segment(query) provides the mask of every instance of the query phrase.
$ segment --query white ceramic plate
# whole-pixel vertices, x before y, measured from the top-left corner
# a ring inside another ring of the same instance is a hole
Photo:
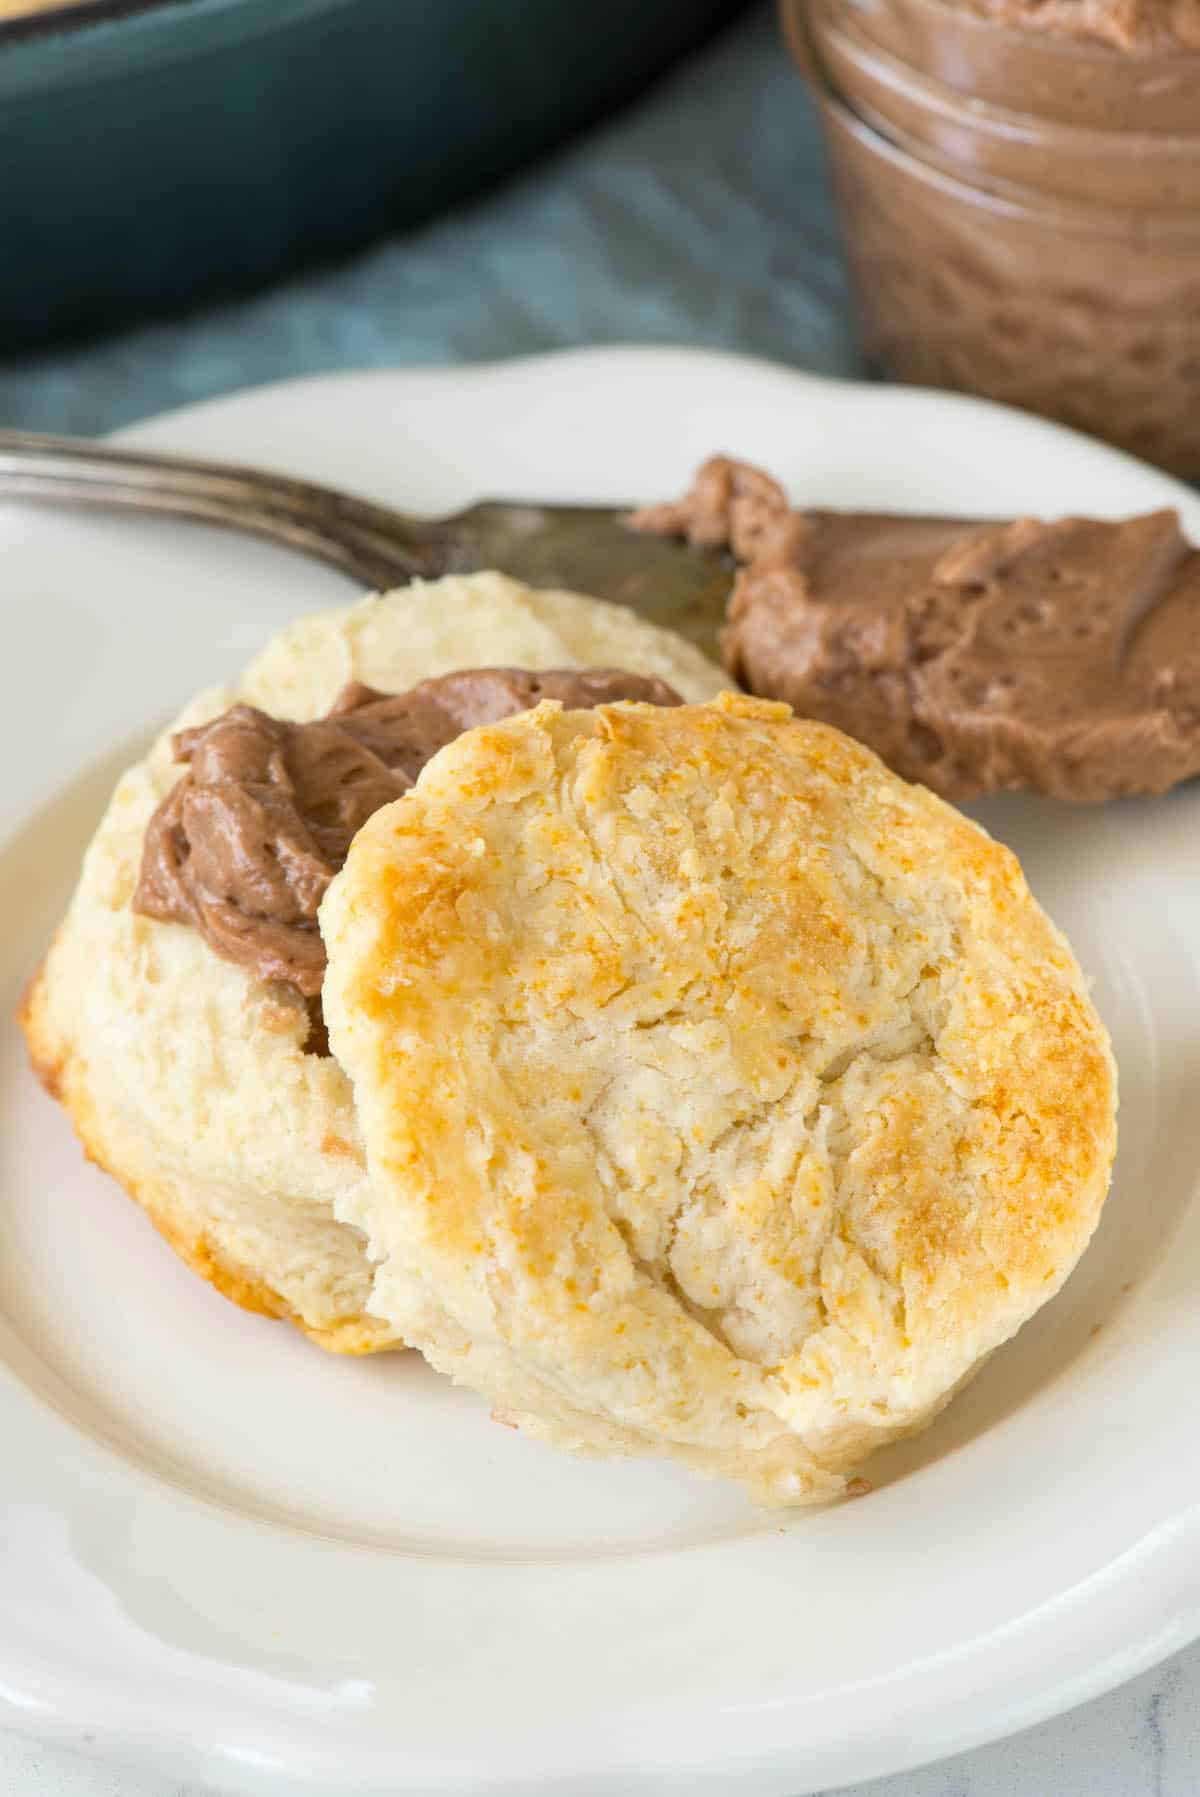
[[[873,1495],[821,1514],[759,1515],[737,1494],[655,1463],[577,1464],[492,1425],[482,1404],[440,1382],[414,1355],[351,1363],[325,1357],[284,1326],[243,1316],[186,1272],[114,1186],[83,1164],[65,1122],[27,1074],[15,1030],[3,1033],[0,1116],[0,1720],[245,1792],[408,1793],[801,1793],[909,1765],[1023,1726],[1112,1686],[1200,1632],[1200,1444],[1195,1393],[1200,1334],[1200,785],[1165,799],[1080,811],[1022,798],[980,808],[1074,942],[1115,1039],[1123,1083],[1118,1177],[1097,1239],[1069,1286],[924,1437],[872,1463]],[[1173,502],[1200,535],[1200,500],[1129,460],[1021,415],[942,395],[824,383],[760,364],[691,353],[617,350],[449,372],[383,373],[287,384],[193,409],[130,433],[141,444],[263,461],[433,512],[488,494],[617,500],[671,495],[715,447],[762,459],[806,502],[970,512],[1117,513]],[[46,941],[116,769],[194,687],[229,674],[288,616],[353,595],[333,576],[264,547],[169,525],[93,520],[0,507],[2,974],[12,1001]]]

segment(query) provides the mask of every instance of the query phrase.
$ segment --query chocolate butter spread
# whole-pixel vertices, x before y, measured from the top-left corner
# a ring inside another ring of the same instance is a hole
[[[1029,125],[1061,125],[1112,134],[1195,134],[1200,89],[1200,0],[822,0],[822,4],[860,43],[880,50],[966,99],[1026,116]],[[808,7],[810,0],[783,0],[785,14]]]
[[[1102,43],[1132,54],[1168,47],[1200,48],[1200,5],[1197,0],[959,0],[967,9],[994,24],[1010,29],[1050,33],[1058,36]]]
[[[407,792],[428,760],[464,731],[514,715],[550,698],[576,710],[627,699],[671,706],[682,702],[672,687],[658,679],[603,668],[546,672],[488,667],[432,678],[399,695],[386,695],[356,683],[344,689],[327,717],[308,723],[287,722],[240,703],[206,725],[177,734],[175,756],[188,770],[159,804],[147,828],[133,909],[152,918],[194,925],[219,955],[244,967],[258,980],[287,982],[311,1001],[320,995],[327,957],[317,924],[317,908],[359,829],[376,810]]]
[[[727,545],[741,562],[721,647],[726,665],[753,693],[788,701],[798,713],[834,724],[872,747],[897,771],[955,799],[1021,786],[1076,801],[1163,790],[1200,771],[1200,554],[1188,545],[1171,510],[1111,523],[1078,518],[998,522],[791,509],[779,485],[757,469],[716,457],[702,467],[692,492],[678,505],[650,508],[635,518],[641,528],[673,532],[710,546]]]

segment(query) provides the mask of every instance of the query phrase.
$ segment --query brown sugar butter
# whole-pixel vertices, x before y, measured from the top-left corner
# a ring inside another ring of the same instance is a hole
[[[1080,518],[1002,522],[792,509],[775,480],[746,464],[717,456],[705,464],[684,500],[635,514],[636,527],[682,535],[699,545],[727,546],[741,563],[722,640],[724,665],[753,693],[786,701],[799,713],[837,726],[870,746],[898,772],[956,800],[1015,787],[1084,802],[1165,790],[1200,771],[1200,559],[1169,509],[1113,523]]]

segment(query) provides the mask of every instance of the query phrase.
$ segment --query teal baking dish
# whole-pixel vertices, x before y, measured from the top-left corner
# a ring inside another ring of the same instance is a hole
[[[0,356],[56,335],[95,331],[253,287],[308,261],[337,256],[461,202],[628,97],[740,7],[735,0],[349,0],[84,0],[81,4],[4,19],[0,26]]]

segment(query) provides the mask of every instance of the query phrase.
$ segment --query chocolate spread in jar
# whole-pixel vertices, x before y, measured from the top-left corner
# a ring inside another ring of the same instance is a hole
[[[1002,196],[1021,188],[1026,203],[1084,206],[1111,220],[1121,211],[1182,213],[1186,224],[1200,205],[1200,134],[1187,141],[1170,135],[1083,131],[1027,115],[1018,93],[1012,96],[1018,110],[992,108],[912,71],[904,63],[864,43],[847,21],[845,0],[808,0],[806,18],[815,61],[833,89],[885,138],[889,136],[951,178]],[[1197,70],[1197,115],[1200,119],[1200,66]],[[851,6],[851,21],[860,16]]]
[[[957,0],[965,9],[1005,29],[1027,32],[1043,32],[1062,38],[1106,44],[1117,50],[1135,55],[1161,50],[1200,48],[1200,0]]]
[[[788,701],[798,713],[836,725],[870,746],[897,771],[955,799],[1021,786],[1073,801],[1161,791],[1200,771],[1200,556],[1183,538],[1175,513],[1167,510],[1115,523],[1076,518],[998,522],[791,510],[781,488],[758,470],[714,457],[681,504],[647,509],[634,522],[710,545],[727,544],[747,565],[737,578],[721,647],[726,665],[753,693]]]
[[[431,757],[466,730],[512,716],[550,698],[576,710],[627,699],[672,706],[683,702],[671,686],[658,679],[604,668],[537,672],[503,668],[460,671],[428,680],[400,695],[385,695],[357,683],[344,689],[326,718],[304,723],[283,721],[240,703],[209,723],[177,734],[174,753],[188,770],[159,804],[147,827],[133,910],[158,920],[192,924],[220,956],[247,969],[257,980],[286,982],[311,1001],[319,998],[327,959],[317,923],[318,908],[356,833],[374,812],[407,792]],[[314,1009],[314,1031],[320,1041],[320,1020]]]
[[[1190,135],[1196,132],[1200,87],[1200,0],[1041,0],[843,0],[821,0],[824,7],[862,46],[880,51],[969,101],[1024,115],[1029,126],[1065,126],[1112,134]],[[785,30],[796,47],[810,0],[781,0]]]

